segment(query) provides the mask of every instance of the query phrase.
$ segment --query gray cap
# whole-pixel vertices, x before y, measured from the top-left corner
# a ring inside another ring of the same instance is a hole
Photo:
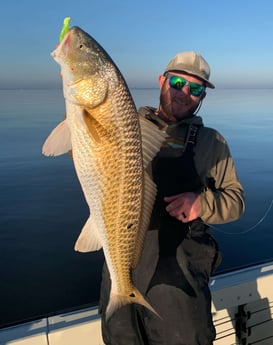
[[[181,52],[176,55],[169,63],[166,68],[165,72],[175,71],[179,71],[187,73],[197,77],[205,81],[207,87],[212,88],[216,88],[209,80],[210,72],[210,68],[208,64],[202,56],[195,52],[191,51],[189,52]]]

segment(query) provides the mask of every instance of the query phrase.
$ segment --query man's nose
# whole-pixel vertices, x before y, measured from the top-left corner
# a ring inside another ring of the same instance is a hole
[[[181,90],[182,93],[188,96],[190,96],[190,89],[189,85],[184,85],[184,86]]]

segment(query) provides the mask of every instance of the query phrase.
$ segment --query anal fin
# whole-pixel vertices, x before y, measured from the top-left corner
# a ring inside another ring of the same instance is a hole
[[[102,245],[97,233],[96,229],[95,231],[95,226],[92,220],[92,217],[89,217],[82,230],[76,242],[74,247],[75,251],[84,252],[99,251],[102,247]]]

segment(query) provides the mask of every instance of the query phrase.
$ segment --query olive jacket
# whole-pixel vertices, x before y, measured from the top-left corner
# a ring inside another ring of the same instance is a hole
[[[140,115],[155,123],[160,129],[166,133],[166,140],[164,145],[170,148],[170,154],[175,155],[183,154],[187,140],[188,129],[190,125],[194,125],[198,127],[196,142],[193,148],[195,167],[203,183],[203,188],[198,192],[201,200],[201,218],[205,224],[221,224],[237,220],[243,214],[245,206],[244,200],[243,189],[238,179],[232,157],[227,142],[219,132],[214,129],[203,126],[203,121],[201,117],[194,115],[173,124],[167,124],[157,116],[155,114],[155,108],[149,107],[143,107],[138,110]]]

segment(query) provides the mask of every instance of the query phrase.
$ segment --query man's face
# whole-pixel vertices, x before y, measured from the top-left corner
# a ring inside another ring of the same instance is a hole
[[[186,81],[191,83],[195,83],[199,85],[203,85],[204,83],[202,80],[194,76],[183,73],[175,72],[170,72],[165,76],[161,75],[159,78],[159,84],[161,89],[160,100],[160,105],[161,109],[165,115],[170,121],[174,122],[193,115],[198,106],[200,102],[206,95],[205,89],[199,96],[193,95],[190,90],[190,85],[187,83],[184,87],[176,89],[170,85],[170,78],[173,76],[182,77]]]

